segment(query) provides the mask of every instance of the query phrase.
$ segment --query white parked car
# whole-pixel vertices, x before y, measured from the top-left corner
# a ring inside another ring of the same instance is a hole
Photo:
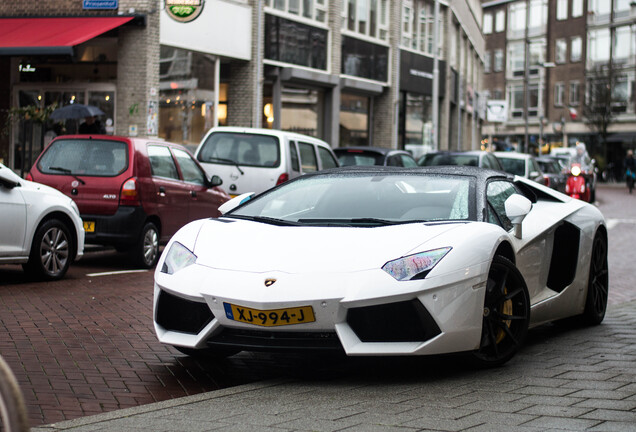
[[[338,166],[337,158],[326,142],[309,136],[279,130],[231,127],[219,127],[210,129],[195,151],[195,156],[204,168],[209,176],[218,175],[223,181],[223,186],[230,195],[234,196],[247,192],[259,193],[303,174]]]
[[[40,279],[47,280],[56,280],[64,276],[72,262],[82,257],[84,250],[84,228],[78,209],[74,201],[55,189],[47,186],[22,179],[6,166],[0,164],[0,236],[0,264],[13,263],[23,264],[25,271]]]
[[[155,275],[154,300],[154,326],[159,340],[191,355],[228,355],[241,350],[330,349],[343,351],[348,355],[426,355],[469,351],[474,361],[484,365],[497,365],[509,360],[520,347],[529,327],[572,316],[580,316],[585,323],[598,324],[604,319],[608,295],[607,232],[603,216],[597,208],[529,180],[498,171],[458,166],[409,168],[357,166],[307,174],[258,196],[239,196],[221,206],[224,217],[195,221],[185,226],[171,239],[158,263]]]
[[[498,159],[504,171],[519,176],[535,181],[542,184],[547,185],[549,181],[546,178],[534,156],[529,154],[513,152],[494,152],[495,157]]]

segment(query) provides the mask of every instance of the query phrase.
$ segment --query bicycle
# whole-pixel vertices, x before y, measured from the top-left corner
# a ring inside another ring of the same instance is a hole
[[[0,355],[0,432],[26,432],[30,430],[25,402],[18,383],[14,375],[6,361]]]

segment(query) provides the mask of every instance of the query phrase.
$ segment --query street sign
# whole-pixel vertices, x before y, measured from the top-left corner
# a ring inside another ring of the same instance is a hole
[[[118,9],[118,0],[83,0],[83,9],[99,10],[110,9]]]
[[[508,117],[508,105],[507,101],[503,100],[489,100],[487,103],[487,121],[492,122],[503,122],[507,121]]]

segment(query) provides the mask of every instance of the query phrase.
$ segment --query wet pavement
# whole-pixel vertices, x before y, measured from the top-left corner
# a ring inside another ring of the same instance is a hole
[[[89,253],[73,267],[65,279],[57,282],[43,283],[26,280],[19,266],[0,266],[0,333],[0,351],[14,371],[24,393],[32,427],[134,407],[142,407],[160,401],[179,401],[190,395],[208,400],[214,397],[207,392],[233,392],[226,388],[266,380],[289,379],[303,387],[319,386],[321,381],[347,382],[351,379],[360,387],[372,386],[379,379],[391,388],[403,384],[407,377],[423,377],[417,385],[420,389],[436,377],[421,368],[433,368],[451,382],[467,378],[482,380],[446,361],[428,360],[320,358],[243,353],[222,361],[197,361],[157,342],[152,325],[152,272],[97,274],[103,272],[123,270],[133,271],[121,256],[112,251]],[[605,185],[598,189],[598,205],[605,214],[609,227],[610,301],[612,313],[606,322],[618,324],[610,330],[610,335],[620,335],[635,327],[632,318],[636,297],[636,278],[633,271],[633,247],[636,243],[636,196],[630,196],[625,187]],[[603,343],[603,334],[586,332],[548,328],[532,332],[531,341],[520,357],[533,362],[536,350],[552,365],[564,364],[566,352],[560,349],[548,355],[541,338],[554,332],[565,339],[549,339],[557,343],[574,344],[570,340],[576,333],[578,343],[592,346],[598,365],[604,349],[610,356],[615,348],[613,342]],[[607,368],[593,369],[595,379],[582,385],[615,390],[617,385],[600,384]],[[584,374],[591,366],[571,369],[564,379],[579,382],[576,373]],[[636,372],[632,370],[621,380],[631,380],[627,388],[632,389],[636,380]],[[296,393],[285,384],[272,397]],[[628,412],[636,407],[629,405],[636,397],[632,394],[626,397]],[[616,342],[627,355],[634,356],[620,340]],[[532,363],[532,374],[542,374],[540,366]],[[573,361],[587,365],[587,356]],[[546,382],[545,387],[551,389],[555,382]],[[623,339],[633,341],[631,333]],[[519,367],[519,359],[510,364]],[[542,389],[541,392],[565,392]],[[484,375],[491,378],[494,371]],[[397,376],[392,369],[400,370]],[[555,381],[560,386],[565,382]]]

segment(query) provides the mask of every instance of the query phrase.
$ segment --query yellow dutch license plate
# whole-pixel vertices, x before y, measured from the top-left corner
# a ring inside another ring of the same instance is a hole
[[[95,222],[91,221],[85,221],[84,220],[83,225],[85,232],[94,232],[95,230]]]
[[[260,310],[236,305],[224,302],[224,307],[227,318],[231,320],[261,326],[268,327],[289,325],[307,323],[316,321],[312,306],[305,306],[290,308],[267,310]]]

